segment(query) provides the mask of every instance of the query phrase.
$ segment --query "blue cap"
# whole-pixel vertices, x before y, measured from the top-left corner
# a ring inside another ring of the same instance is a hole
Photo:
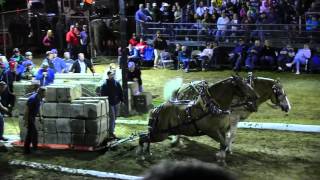
[[[129,63],[128,61],[128,66],[129,70],[130,68],[134,68],[135,67],[135,63],[131,61]]]
[[[59,54],[58,53],[57,49],[51,49],[51,53],[55,54]]]

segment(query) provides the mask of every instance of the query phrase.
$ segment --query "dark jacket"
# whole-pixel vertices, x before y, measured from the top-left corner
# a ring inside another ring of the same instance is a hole
[[[73,64],[71,68],[70,72],[79,73],[81,72],[81,68],[79,62],[79,60],[76,60]],[[84,61],[86,65],[86,69],[85,72],[87,72],[87,68],[89,68],[92,73],[95,73],[93,67],[92,62],[86,59]]]
[[[123,95],[122,88],[120,84],[120,83],[113,79],[111,80],[107,79],[106,81],[101,87],[100,95],[103,96],[107,96],[109,101],[109,104],[113,106],[113,105],[117,105],[120,101],[123,101]]]
[[[165,50],[167,47],[167,43],[165,39],[161,37],[159,38],[155,38],[153,42],[153,45],[154,49]]]
[[[135,69],[133,72],[129,71],[128,71],[127,75],[128,81],[134,81],[134,78],[137,78],[137,81],[140,87],[142,84],[141,73],[140,69],[136,68]]]

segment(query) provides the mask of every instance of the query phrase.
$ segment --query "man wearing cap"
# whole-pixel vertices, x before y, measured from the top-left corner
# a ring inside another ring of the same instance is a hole
[[[18,64],[22,64],[22,63],[24,59],[24,57],[20,54],[20,50],[18,48],[14,48],[13,53],[14,53],[12,57],[11,58],[15,59],[15,60]]]
[[[78,59],[74,62],[71,68],[70,72],[77,73],[87,73],[87,68],[89,68],[92,73],[95,73],[95,70],[93,65],[90,60],[86,59],[85,60],[84,53],[79,53],[78,55]]]
[[[64,73],[68,72],[67,69],[67,67],[64,60],[62,58],[58,57],[58,53],[57,49],[52,49],[51,52],[53,55],[52,64],[53,62],[55,73]]]
[[[25,69],[23,73],[22,74],[22,79],[31,80],[34,76],[35,78],[36,73],[35,69],[32,63],[30,62],[26,62],[25,64],[24,62],[25,68]]]
[[[103,96],[107,96],[109,101],[109,109],[110,125],[109,134],[111,138],[116,138],[115,133],[114,135],[115,123],[119,107],[120,102],[123,102],[123,95],[122,88],[119,82],[117,82],[114,78],[114,72],[110,71],[106,74],[108,75],[108,79],[106,79],[106,81],[101,87],[100,95]]]
[[[141,75],[141,71],[140,68],[136,67],[134,62],[128,62],[128,70],[127,77],[128,81],[134,81],[138,83],[139,87],[139,91],[140,93],[143,92],[142,83]]]
[[[161,16],[161,22],[168,23],[173,23],[174,21],[174,14],[169,8],[169,4],[167,3],[163,3],[163,10]]]
[[[8,114],[11,114],[8,108],[2,105],[1,101],[0,103],[0,141],[7,141],[8,139],[4,137],[3,138],[4,128],[4,120],[2,112],[4,112]],[[0,100],[1,100],[1,96],[5,91],[7,87],[6,83],[2,81],[0,81]]]
[[[160,22],[161,20],[161,12],[158,6],[157,7],[157,3],[152,3],[152,20],[155,22]]]
[[[46,58],[43,60],[41,65],[40,68],[42,67],[42,64],[47,63],[52,70],[54,70],[55,73],[55,67],[52,61],[54,57],[53,53],[51,51],[47,51],[46,54]]]
[[[46,62],[44,62],[41,66],[41,67],[38,71],[35,77],[35,79],[40,81],[40,85],[42,86],[46,86],[52,84],[54,80],[55,76],[55,74],[54,70],[50,68],[48,63]]]
[[[23,62],[22,63],[23,66],[26,67],[27,67],[28,64],[32,64],[30,65],[34,66],[34,64],[32,60],[33,59],[32,52],[29,51],[25,53],[25,58]]]
[[[41,104],[45,95],[46,89],[43,87],[39,87],[41,88],[38,88],[37,92],[33,94],[29,97],[25,108],[24,119],[25,125],[27,128],[27,132],[24,143],[24,152],[25,154],[29,154],[31,153],[30,146],[31,142],[32,144],[33,150],[37,150],[38,142],[38,133],[35,125],[36,117],[39,113]],[[41,114],[40,116],[40,122],[41,120]]]
[[[2,94],[3,101],[2,102],[5,106],[9,108],[10,112],[11,111],[15,104],[15,96],[13,86],[14,81],[19,81],[21,80],[21,76],[24,69],[24,67],[23,66],[18,64],[15,60],[11,59],[9,62],[9,68],[5,73],[3,77],[2,81],[6,82],[6,83],[8,86],[7,90]]]

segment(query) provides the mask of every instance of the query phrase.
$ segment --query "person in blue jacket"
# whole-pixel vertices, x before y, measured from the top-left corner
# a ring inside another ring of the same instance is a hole
[[[257,63],[258,63],[259,59],[261,54],[262,48],[260,45],[260,40],[256,40],[254,43],[254,45],[249,48],[247,52],[247,57],[245,61],[245,65],[247,70],[252,71]]]
[[[185,72],[189,72],[189,65],[191,56],[191,52],[187,48],[186,46],[182,46],[181,50],[178,54],[178,58],[179,62],[182,62],[183,64],[183,68]]]
[[[53,83],[55,77],[55,73],[53,69],[49,68],[49,64],[46,62],[44,62],[41,66],[41,67],[38,71],[35,77],[35,79],[40,81],[40,86],[45,86],[49,85]]]
[[[231,53],[229,53],[229,59],[232,63],[234,65],[233,70],[236,71],[240,71],[241,67],[241,65],[243,62],[245,58],[245,54],[247,49],[247,46],[242,38],[241,40],[240,38],[239,43],[236,47],[235,47]]]
[[[32,52],[29,51],[25,53],[25,58],[22,63],[23,66],[26,67],[31,64],[34,68],[35,65],[32,60],[33,58]]]
[[[58,53],[57,49],[52,49],[51,51],[53,55],[52,63],[53,63],[55,71],[57,72],[55,73],[64,73],[68,72],[68,68],[65,62],[62,58],[58,57]]]

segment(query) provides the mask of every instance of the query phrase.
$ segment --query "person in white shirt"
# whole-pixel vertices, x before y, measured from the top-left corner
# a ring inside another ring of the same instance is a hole
[[[221,17],[218,18],[217,25],[216,39],[217,43],[220,39],[221,37],[222,39],[225,35],[227,30],[227,26],[230,21],[228,17],[226,16],[225,12],[222,12]]]
[[[294,58],[294,59],[291,63],[287,63],[286,66],[288,67],[292,67],[295,63],[296,67],[296,73],[294,74],[300,74],[300,64],[306,65],[307,68],[308,61],[310,57],[311,59],[311,51],[308,44],[304,44],[304,48],[303,49],[299,49],[297,53]]]
[[[200,19],[202,19],[206,8],[205,6],[204,8],[203,1],[200,1],[199,3],[199,7],[197,7],[196,12],[197,17]]]
[[[206,47],[199,55],[199,60],[201,61],[201,65],[202,71],[205,71],[206,69],[206,67],[208,63],[208,61],[210,61],[213,55],[213,51],[212,44],[208,43]]]
[[[87,68],[91,69],[90,70],[94,75],[95,71],[95,70],[93,65],[90,60],[85,59],[84,55],[83,53],[79,53],[78,55],[78,59],[74,62],[71,68],[70,72],[77,73],[85,73],[87,72]]]

